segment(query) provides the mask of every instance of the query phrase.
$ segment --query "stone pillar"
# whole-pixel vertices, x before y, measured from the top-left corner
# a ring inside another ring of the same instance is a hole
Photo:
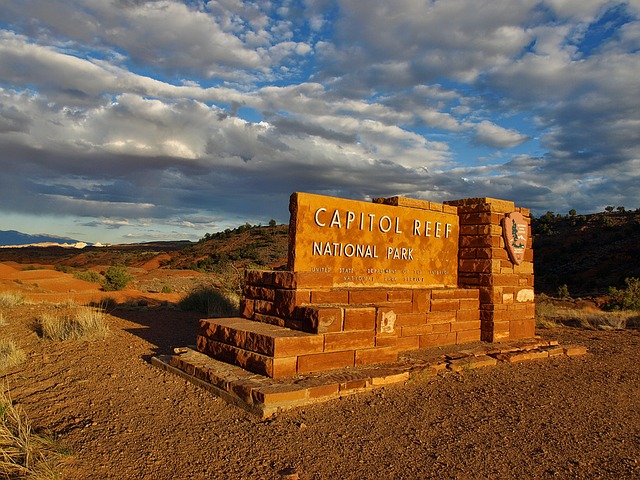
[[[496,342],[535,337],[535,317],[533,256],[530,220],[530,213],[528,209],[515,206],[513,202],[489,198],[468,198],[444,203],[457,207],[460,221],[459,256],[458,282],[461,287],[480,289],[481,340],[485,341]],[[505,244],[503,233],[502,222],[506,215],[515,212],[521,213],[527,225],[527,240],[522,261],[518,265],[511,259]]]

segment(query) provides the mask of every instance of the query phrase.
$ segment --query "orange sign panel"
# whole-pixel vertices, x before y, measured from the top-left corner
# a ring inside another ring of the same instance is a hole
[[[289,249],[289,270],[296,272],[323,272],[333,274],[334,286],[411,287],[457,286],[459,221],[456,214],[433,210],[429,208],[430,203],[417,201],[406,202],[412,207],[364,202],[298,192],[292,195],[290,207],[291,215]]]

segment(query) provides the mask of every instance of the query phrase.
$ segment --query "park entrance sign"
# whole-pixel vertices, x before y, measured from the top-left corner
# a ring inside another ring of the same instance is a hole
[[[381,199],[376,203],[357,201],[297,192],[291,199],[289,270],[297,272],[323,272],[331,275],[334,286],[355,286],[368,287],[393,285],[397,287],[453,287],[457,285],[459,223],[455,208],[429,202],[412,202],[419,208],[385,204],[386,199]]]
[[[269,378],[292,377],[330,370],[397,362],[399,352],[482,341],[495,342],[533,337],[535,333],[535,312],[529,211],[510,202],[491,198],[471,198],[440,203],[398,197],[382,198],[366,202],[298,192],[291,195],[288,263],[286,270],[249,270],[245,273],[240,317],[202,319],[196,341],[198,353]],[[230,382],[221,380],[218,387],[235,398],[240,395],[258,401],[266,392],[251,389],[251,382],[227,388]],[[176,355],[171,360],[173,366],[205,380],[209,374],[203,363],[187,366],[183,357]],[[269,395],[282,394],[274,386]]]

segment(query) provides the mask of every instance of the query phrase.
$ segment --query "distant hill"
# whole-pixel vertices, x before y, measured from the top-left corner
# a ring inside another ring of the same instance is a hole
[[[17,245],[24,245],[42,243],[58,243],[62,244],[69,243],[71,244],[80,242],[77,240],[66,237],[59,237],[45,234],[33,235],[27,234],[14,230],[0,230],[0,246]]]
[[[559,286],[566,284],[571,296],[588,296],[607,293],[608,286],[625,287],[625,278],[630,277],[640,278],[640,211],[630,211],[606,212],[587,215],[554,215],[551,211],[533,221],[534,247],[535,289],[537,293],[557,294]]]
[[[605,294],[609,286],[624,287],[626,277],[640,277],[640,211],[609,212],[587,215],[555,215],[551,212],[533,220],[535,284],[535,292],[556,295],[559,287],[566,284],[572,297]],[[0,248],[0,261],[12,261],[25,264],[36,263],[81,270],[97,266],[123,264],[129,267],[148,268],[152,264],[167,269],[188,269],[225,276],[242,274],[243,268],[284,269],[287,263],[288,225],[258,226],[245,225],[234,229],[207,235],[198,242],[181,241],[156,242],[98,247],[91,246],[78,250],[56,247],[44,247]]]

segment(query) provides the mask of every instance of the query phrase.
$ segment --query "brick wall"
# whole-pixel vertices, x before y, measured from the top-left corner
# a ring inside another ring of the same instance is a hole
[[[460,221],[459,262],[459,286],[478,288],[480,292],[480,312],[482,340],[492,342],[533,337],[535,333],[535,317],[533,255],[530,225],[530,213],[528,209],[515,207],[513,202],[488,198],[474,198],[445,202],[457,207]],[[521,213],[529,224],[528,239],[523,262],[518,265],[514,264],[509,258],[502,233],[501,222],[505,215],[515,211]]]
[[[317,334],[333,334],[330,341],[341,342],[361,341],[366,337],[375,348],[395,347],[400,351],[450,344],[466,343],[480,340],[480,293],[479,289],[459,288],[427,289],[394,289],[364,288],[335,289],[328,286],[324,274],[315,274],[263,271],[246,271],[242,312],[244,317],[252,320]]]

